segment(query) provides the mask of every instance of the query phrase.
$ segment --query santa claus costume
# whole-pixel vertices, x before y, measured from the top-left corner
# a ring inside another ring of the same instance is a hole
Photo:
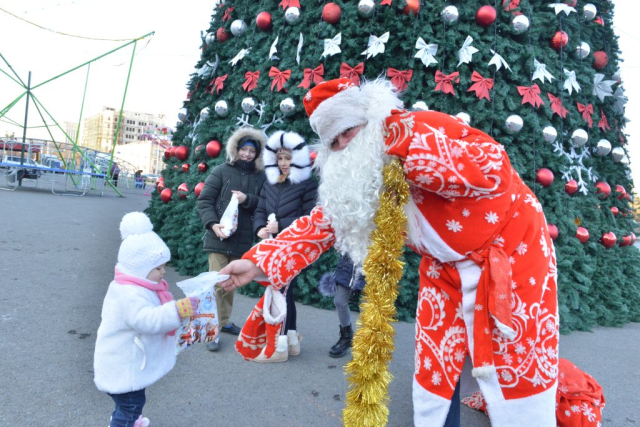
[[[417,298],[415,362],[413,388],[414,420],[416,426],[443,426],[456,385],[460,380],[467,355],[473,364],[472,374],[484,395],[493,427],[554,427],[558,358],[558,321],[555,254],[541,204],[512,167],[503,146],[488,135],[448,115],[432,111],[416,112],[405,111],[390,82],[379,80],[355,86],[346,78],[321,83],[305,95],[304,102],[313,129],[321,138],[316,163],[322,168],[318,207],[272,239],[261,242],[243,256],[265,272],[274,288],[282,287],[333,245],[359,263],[365,259],[382,184],[381,167],[394,158],[400,159],[411,196],[405,210],[408,222],[407,243],[423,257],[420,267],[420,289]],[[251,357],[258,341],[263,347],[268,340],[251,329],[250,320],[260,318],[262,305],[254,310],[236,348],[246,357]],[[337,136],[355,126],[363,126],[356,138],[341,152],[330,149]],[[370,174],[362,184],[356,182],[359,174]],[[347,176],[335,177],[347,165]],[[352,201],[359,193],[364,195],[361,201]]]

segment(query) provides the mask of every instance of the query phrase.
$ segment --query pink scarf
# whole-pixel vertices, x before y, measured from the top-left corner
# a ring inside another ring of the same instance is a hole
[[[130,285],[139,286],[151,290],[156,291],[161,303],[164,304],[174,299],[172,294],[168,289],[168,283],[164,280],[158,283],[154,283],[150,281],[133,276],[120,273],[116,267],[114,280],[119,284],[124,285]],[[175,335],[175,331],[167,332],[167,335],[173,336]]]

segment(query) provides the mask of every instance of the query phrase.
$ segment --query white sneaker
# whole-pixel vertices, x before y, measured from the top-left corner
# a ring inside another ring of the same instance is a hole
[[[286,335],[282,335],[278,337],[276,348],[274,352],[271,357],[268,358],[265,356],[266,346],[262,351],[255,359],[252,359],[253,362],[260,363],[271,363],[286,362],[288,359],[288,341]]]
[[[287,332],[288,342],[288,356],[298,356],[301,350],[300,343],[302,338],[300,334],[295,330],[290,330]]]

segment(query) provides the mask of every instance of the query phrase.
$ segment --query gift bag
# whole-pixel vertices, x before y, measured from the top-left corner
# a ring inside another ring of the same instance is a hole
[[[175,352],[178,354],[196,343],[207,343],[212,342],[218,337],[219,333],[218,315],[214,291],[215,284],[224,280],[228,279],[229,275],[220,275],[216,272],[205,272],[193,278],[178,282],[177,286],[184,292],[186,297],[196,297],[200,300],[197,309],[191,317],[182,319],[181,325],[177,330],[175,335],[176,341]]]
[[[238,224],[238,204],[239,204],[237,196],[233,194],[229,203],[222,216],[220,220],[220,224],[224,226],[221,231],[226,237],[230,236],[236,231]]]

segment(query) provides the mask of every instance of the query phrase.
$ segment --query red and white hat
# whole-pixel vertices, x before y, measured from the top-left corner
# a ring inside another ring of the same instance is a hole
[[[310,122],[310,126],[319,137],[322,143],[329,146],[338,135],[349,128],[366,124],[368,120],[366,116],[366,106],[359,87],[354,84],[347,78],[340,78],[320,83],[308,92],[303,99],[303,103]]]

